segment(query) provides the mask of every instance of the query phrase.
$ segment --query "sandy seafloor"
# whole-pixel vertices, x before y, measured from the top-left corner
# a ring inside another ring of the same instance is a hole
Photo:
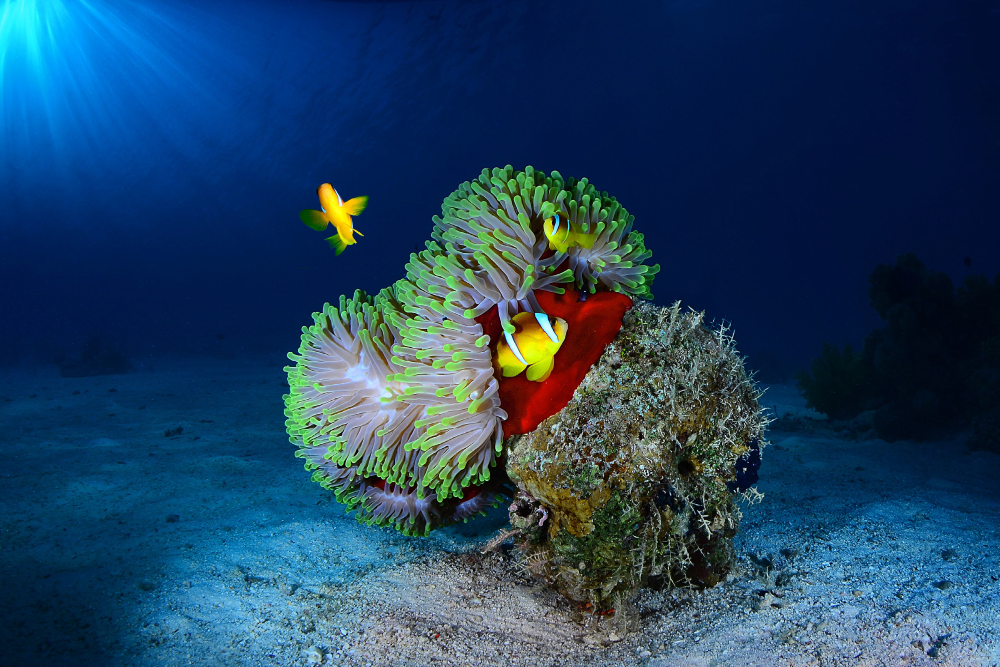
[[[126,375],[65,380],[51,367],[0,373],[0,663],[7,665],[651,665],[999,665],[1000,653],[1000,455],[967,450],[959,433],[954,442],[915,443],[839,439],[824,428],[771,432],[758,487],[766,496],[763,503],[747,507],[736,545],[742,566],[714,590],[645,592],[619,617],[593,617],[529,580],[504,551],[481,555],[480,547],[506,523],[505,507],[473,522],[417,539],[357,524],[304,471],[284,433],[281,396],[286,390],[282,358],[255,361],[163,360]],[[813,417],[791,386],[774,385],[762,401],[782,415]]]

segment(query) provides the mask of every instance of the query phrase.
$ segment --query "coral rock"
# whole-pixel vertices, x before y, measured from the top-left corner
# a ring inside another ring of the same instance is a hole
[[[715,585],[732,566],[732,540],[741,517],[736,501],[740,492],[752,500],[761,497],[753,487],[767,421],[758,403],[759,396],[727,329],[705,327],[702,314],[638,302],[625,316],[621,330],[583,380],[566,408],[543,421],[533,432],[508,438],[507,472],[522,492],[511,506],[511,522],[529,536],[524,546],[529,569],[572,599],[602,609],[617,607],[642,586],[670,585],[703,587]],[[544,522],[526,519],[546,515]]]

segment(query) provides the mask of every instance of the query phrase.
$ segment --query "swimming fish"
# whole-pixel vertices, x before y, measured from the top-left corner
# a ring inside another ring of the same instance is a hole
[[[578,245],[589,250],[593,246],[598,234],[589,234],[571,229],[571,224],[561,214],[557,213],[553,217],[547,218],[543,224],[543,231],[549,242],[548,248],[565,254],[570,247]]]
[[[307,226],[318,231],[324,231],[329,224],[333,224],[337,233],[325,240],[335,249],[337,255],[341,254],[348,245],[356,244],[353,233],[363,236],[360,231],[354,230],[351,216],[358,215],[366,208],[368,200],[367,196],[353,198],[344,203],[338,192],[328,183],[323,183],[317,190],[321,206],[321,211],[307,209],[300,212],[300,218]]]
[[[568,329],[566,321],[560,318],[550,319],[547,314],[522,312],[513,317],[512,321],[516,328],[513,334],[505,332],[497,348],[496,361],[504,377],[513,377],[527,369],[527,380],[541,382],[548,378],[554,368],[554,356],[560,348],[565,339]]]

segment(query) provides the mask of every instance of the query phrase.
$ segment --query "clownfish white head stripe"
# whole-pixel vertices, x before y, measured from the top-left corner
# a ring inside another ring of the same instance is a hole
[[[539,325],[553,343],[558,343],[559,341],[557,336],[553,329],[548,315],[544,313],[534,313],[535,317]]]

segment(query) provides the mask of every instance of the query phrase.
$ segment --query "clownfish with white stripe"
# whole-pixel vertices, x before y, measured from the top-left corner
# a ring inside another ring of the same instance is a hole
[[[543,232],[548,241],[549,249],[564,253],[568,252],[569,248],[575,246],[580,246],[586,249],[592,248],[598,235],[585,233],[574,229],[565,215],[557,213],[543,221]]]
[[[326,239],[337,255],[341,254],[348,246],[356,243],[353,234],[364,235],[353,227],[352,217],[360,214],[366,208],[368,200],[367,196],[353,198],[345,202],[330,183],[323,183],[317,190],[322,210],[305,209],[300,212],[300,218],[307,226],[318,231],[324,231],[330,223],[336,228],[336,234]]]
[[[554,357],[565,340],[568,329],[567,322],[560,318],[551,318],[543,313],[520,312],[511,319],[515,329],[514,333],[504,332],[504,339],[499,342],[494,362],[504,377],[511,377],[519,374],[527,369],[526,377],[529,381],[542,382],[548,379],[554,367]]]

